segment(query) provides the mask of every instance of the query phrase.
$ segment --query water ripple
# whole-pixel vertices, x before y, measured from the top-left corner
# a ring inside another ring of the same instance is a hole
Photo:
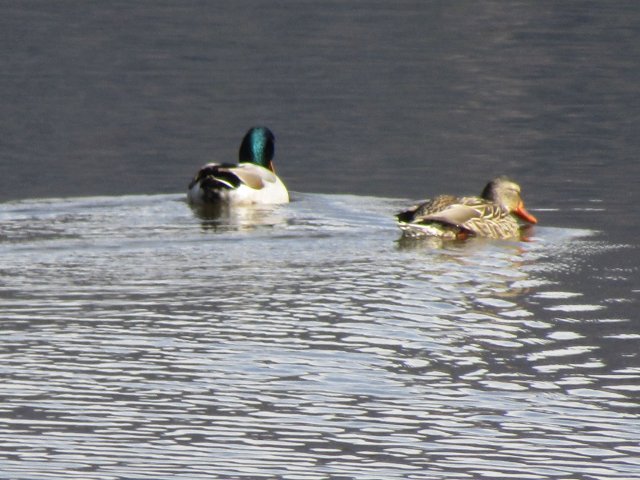
[[[0,350],[0,417],[3,471],[0,478],[25,479],[66,478],[98,479],[129,478],[311,479],[316,478],[630,478],[638,476],[638,341],[628,311],[634,297],[617,296],[631,302],[613,302],[598,278],[593,288],[581,282],[590,257],[615,248],[582,232],[540,227],[529,243],[472,241],[462,244],[402,245],[391,219],[402,200],[298,194],[292,204],[259,211],[262,223],[231,216],[214,220],[197,215],[176,195],[17,202],[0,206],[1,237],[0,301],[3,309],[3,341]]]

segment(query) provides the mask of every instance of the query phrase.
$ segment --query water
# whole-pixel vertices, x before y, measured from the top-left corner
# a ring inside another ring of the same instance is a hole
[[[473,241],[441,247],[400,242],[389,216],[403,203],[398,200],[335,195],[295,194],[291,205],[264,209],[236,211],[217,221],[197,218],[180,195],[140,196],[9,202],[0,211],[6,234],[2,243],[3,364],[2,410],[3,478],[81,477],[86,478],[467,478],[496,476],[538,478],[631,478],[638,474],[638,336],[630,319],[615,314],[628,299],[588,294],[566,280],[590,272],[587,262],[613,248],[628,251],[629,247],[605,245],[589,231],[540,227],[529,243]],[[614,281],[608,278],[593,278],[595,290]],[[620,271],[618,282],[630,275]]]
[[[30,2],[0,7],[3,74],[0,78],[0,304],[3,326],[0,348],[0,479],[80,478],[84,480],[181,478],[258,479],[627,479],[640,477],[640,438],[638,330],[638,228],[631,205],[637,204],[637,151],[638,7],[632,2],[393,2],[227,2],[217,6],[195,1],[176,4]],[[450,243],[401,241],[392,215],[415,199],[438,193],[475,193],[498,172],[514,176],[522,185],[528,208],[541,220],[526,242],[472,240]],[[276,169],[293,191],[291,205],[230,211],[212,220],[185,204],[185,187],[197,166],[209,160],[233,160],[243,132],[254,123],[267,123],[277,135]]]

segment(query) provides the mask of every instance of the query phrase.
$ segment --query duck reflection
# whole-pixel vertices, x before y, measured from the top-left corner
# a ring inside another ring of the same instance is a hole
[[[400,250],[436,249],[469,249],[470,245],[496,244],[494,243],[517,245],[521,242],[530,242],[534,241],[535,226],[531,225],[522,225],[517,239],[503,240],[488,239],[480,237],[471,237],[463,239],[449,239],[433,236],[412,236],[402,233],[397,240],[397,245]]]
[[[212,204],[190,205],[190,206],[194,214],[200,221],[203,230],[218,232],[243,231],[250,231],[262,228],[270,228],[287,225],[287,218],[280,205],[248,205],[244,206],[236,205],[232,206],[225,204]]]

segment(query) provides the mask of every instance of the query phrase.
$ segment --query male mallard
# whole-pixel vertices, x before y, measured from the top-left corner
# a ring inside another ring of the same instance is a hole
[[[275,173],[272,161],[275,149],[275,138],[272,132],[266,127],[254,127],[248,131],[242,141],[239,151],[239,164],[224,164],[210,163],[203,166],[197,173],[189,185],[188,194],[189,203],[200,205],[209,204],[270,204],[287,203],[289,199],[288,191],[283,183]]]
[[[515,216],[531,224],[537,223],[537,219],[526,210],[520,195],[520,186],[505,176],[501,176],[494,179],[486,185],[480,197],[457,197],[449,195],[442,195],[416,205],[397,215],[398,223],[405,235],[417,237],[426,236],[433,236],[448,239],[462,239],[472,236],[486,237],[498,239],[518,238],[520,228]]]

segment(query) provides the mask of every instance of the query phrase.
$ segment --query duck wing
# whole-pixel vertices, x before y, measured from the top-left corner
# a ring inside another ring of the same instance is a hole
[[[414,223],[418,223],[437,222],[454,226],[461,227],[468,222],[481,217],[481,212],[477,209],[465,204],[454,204],[436,213],[424,215],[414,220]]]
[[[259,190],[265,187],[270,183],[275,183],[277,178],[275,174],[266,168],[252,164],[247,163],[245,164],[240,164],[229,169],[229,171],[238,177],[242,183],[255,190]]]
[[[259,190],[265,187],[267,183],[276,183],[276,176],[272,172],[262,167],[251,164],[224,164],[210,163],[201,168],[191,182],[189,186],[190,189],[198,183],[204,188],[215,188],[234,189],[238,188],[243,184],[255,190]]]
[[[509,216],[509,212],[500,206],[477,197],[462,197],[434,212],[428,212],[423,215],[416,216],[412,223],[422,223],[437,222],[442,224],[454,226],[472,233],[479,233],[480,225],[497,221]]]
[[[209,188],[219,187],[227,189],[233,189],[238,187],[242,181],[231,170],[236,166],[232,164],[225,164],[209,163],[200,168],[200,169],[189,184],[189,189],[193,188],[196,184],[200,184],[204,188],[211,187]]]
[[[454,227],[469,234],[478,236],[496,238],[509,238],[517,235],[518,229],[517,224],[506,209],[496,204],[478,199],[474,199],[471,201],[453,205],[446,209],[436,214],[424,216],[420,219],[419,223],[427,224],[433,222]]]
[[[441,195],[431,199],[425,200],[396,215],[397,221],[405,223],[412,223],[417,221],[421,218],[428,215],[434,214],[441,211],[454,204],[458,201],[457,197],[450,195]]]

